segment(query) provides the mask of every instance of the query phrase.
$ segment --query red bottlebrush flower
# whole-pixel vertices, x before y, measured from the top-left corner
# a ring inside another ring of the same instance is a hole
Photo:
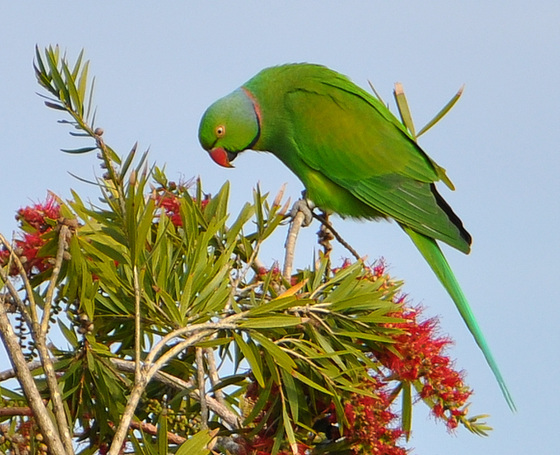
[[[391,398],[384,381],[378,378],[369,377],[362,386],[377,396],[374,397],[356,394],[352,394],[350,400],[345,404],[344,408],[349,427],[344,429],[344,435],[349,441],[351,445],[351,450],[354,455],[365,454],[392,455],[405,455],[409,452],[396,444],[404,437],[404,433],[397,425],[397,415],[391,411]]]
[[[462,374],[454,369],[451,359],[442,353],[451,342],[449,338],[437,335],[438,321],[434,319],[430,319],[419,322],[417,318],[422,309],[404,307],[394,315],[405,320],[400,323],[384,324],[388,327],[404,330],[391,336],[395,341],[393,347],[396,353],[391,351],[377,352],[376,357],[384,366],[390,370],[392,376],[401,381],[420,381],[422,388],[419,393],[420,397],[432,407],[432,414],[437,418],[445,420],[448,428],[453,430],[458,425],[458,417],[465,415],[464,407],[473,390],[464,384]]]
[[[47,219],[56,220],[60,217],[60,206],[55,197],[48,195],[46,201],[43,203],[39,203],[25,207],[17,211],[16,219],[22,223],[22,226],[25,230],[25,224],[29,225],[36,232],[43,233],[49,230],[50,226],[46,221]]]
[[[46,270],[51,266],[50,261],[51,257],[38,257],[39,250],[45,245],[46,241],[43,235],[52,230],[53,225],[53,221],[60,218],[60,206],[55,197],[50,194],[44,203],[37,203],[18,210],[16,217],[23,231],[22,238],[14,240],[14,250],[19,257],[25,270],[29,274],[35,272],[42,272]],[[0,265],[6,264],[9,260],[10,255],[8,250],[4,248],[0,252]],[[18,269],[14,265],[10,271],[10,275],[18,275]]]
[[[176,227],[182,227],[182,221],[180,213],[180,195],[175,191],[185,191],[186,187],[183,185],[178,186],[171,183],[170,187],[173,191],[162,188],[157,191],[159,191],[154,198],[158,206],[162,208],[165,213]],[[206,194],[204,198],[201,202],[201,208],[204,209],[210,201],[210,196]]]
[[[165,192],[162,194],[156,194],[156,203],[164,210],[166,214],[170,219],[173,224],[177,227],[182,227],[182,220],[180,214],[180,203],[177,195],[169,192]]]
[[[265,267],[260,267],[256,274],[256,279],[263,280],[270,272],[272,281],[279,282],[282,280],[282,273],[277,263],[275,263],[269,270]],[[297,277],[291,277],[296,278],[297,281]]]

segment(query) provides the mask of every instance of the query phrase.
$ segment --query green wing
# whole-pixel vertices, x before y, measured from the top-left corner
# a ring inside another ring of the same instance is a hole
[[[398,120],[377,100],[337,73],[325,80],[325,72],[321,71],[321,79],[312,77],[302,80],[294,89],[287,92],[285,99],[295,151],[303,162],[325,178],[345,189],[362,202],[384,215],[393,218],[401,224],[430,237],[440,240],[464,252],[469,252],[471,239],[458,218],[435,189],[434,182],[441,180],[451,185],[443,169],[436,165],[417,145],[408,135]],[[352,216],[367,216],[367,213],[356,213]]]

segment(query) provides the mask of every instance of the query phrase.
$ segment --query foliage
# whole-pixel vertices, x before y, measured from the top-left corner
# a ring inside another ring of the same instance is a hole
[[[45,105],[71,115],[72,134],[95,143],[65,152],[78,154],[97,150],[105,174],[95,182],[100,193],[99,203],[84,202],[76,192],[68,202],[54,196],[17,212],[23,234],[11,242],[1,235],[0,276],[4,286],[0,299],[0,328],[16,372],[1,372],[1,380],[16,376],[22,385],[24,394],[9,386],[2,387],[0,449],[7,453],[49,453],[114,454],[130,451],[142,454],[270,453],[319,454],[406,454],[402,446],[411,431],[413,390],[451,430],[458,424],[483,435],[488,429],[479,417],[467,417],[466,401],[471,392],[443,352],[450,340],[435,333],[436,321],[417,321],[418,311],[406,305],[399,282],[389,278],[382,262],[370,266],[358,260],[333,269],[325,256],[310,267],[284,278],[276,266],[266,267],[258,258],[259,248],[284,221],[281,194],[273,200],[258,190],[235,218],[228,211],[229,183],[213,195],[204,192],[201,181],[170,183],[163,170],[148,164],[146,153],[139,156],[136,145],[123,159],[103,142],[103,131],[96,127],[87,64],[80,55],[72,67],[55,47],[36,54],[36,75],[41,86],[50,94]],[[46,337],[56,325],[65,338],[47,347]],[[15,322],[15,334],[6,327]]]

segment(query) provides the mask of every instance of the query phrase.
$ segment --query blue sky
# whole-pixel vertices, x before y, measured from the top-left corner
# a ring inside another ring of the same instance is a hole
[[[405,289],[414,301],[426,305],[428,314],[442,316],[442,329],[457,341],[452,353],[475,390],[472,412],[491,414],[490,424],[496,429],[489,438],[479,438],[462,429],[450,436],[441,424],[435,424],[421,405],[416,406],[412,446],[417,454],[526,453],[552,453],[557,441],[551,421],[560,404],[556,390],[560,373],[558,263],[559,178],[560,8],[556,2],[482,1],[383,2],[375,1],[192,2],[52,2],[3,2],[0,6],[0,154],[0,231],[9,236],[16,225],[13,215],[20,206],[43,199],[48,189],[67,198],[72,187],[84,197],[96,198],[94,189],[72,178],[69,172],[88,178],[98,171],[95,155],[67,156],[58,149],[82,146],[78,139],[70,137],[66,126],[55,123],[61,115],[42,106],[32,68],[34,45],[59,44],[73,58],[84,47],[96,80],[97,124],[105,129],[105,140],[123,154],[137,141],[176,180],[201,175],[206,191],[215,193],[226,179],[231,180],[232,208],[240,208],[257,183],[273,193],[286,181],[291,198],[298,198],[302,185],[273,156],[247,152],[236,160],[234,170],[219,169],[199,147],[196,134],[200,117],[210,103],[234,89],[264,67],[280,63],[307,61],[325,64],[351,77],[364,88],[370,79],[386,100],[391,102],[393,82],[403,82],[417,126],[427,122],[462,84],[466,84],[464,95],[452,112],[420,141],[424,149],[447,170],[458,191],[441,190],[474,237],[473,252],[467,257],[446,247],[445,251],[472,305],[519,407],[517,415],[509,412],[490,371],[448,297],[409,240],[394,224],[335,220],[337,228],[364,256],[387,259],[392,274],[406,281]],[[301,268],[313,260],[315,225],[300,236],[297,261]],[[265,248],[260,259],[269,263],[282,258],[283,233]],[[345,251],[335,248],[334,259],[345,257]]]

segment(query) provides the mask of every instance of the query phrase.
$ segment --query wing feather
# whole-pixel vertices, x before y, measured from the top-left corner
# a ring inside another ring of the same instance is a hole
[[[443,241],[464,252],[468,252],[470,248],[470,238],[459,219],[436,191],[433,183],[441,179],[448,180],[443,169],[436,165],[408,135],[398,120],[377,100],[344,78],[333,73],[333,80],[303,80],[285,95],[286,108],[290,118],[291,131],[299,158],[308,166],[345,189],[370,207],[421,233]]]

